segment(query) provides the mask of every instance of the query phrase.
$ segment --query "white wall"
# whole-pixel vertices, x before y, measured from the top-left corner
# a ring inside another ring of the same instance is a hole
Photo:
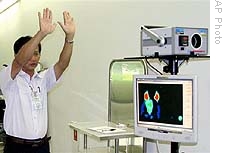
[[[77,29],[74,46],[74,50],[70,65],[64,74],[64,78],[61,84],[49,94],[49,132],[52,136],[51,147],[53,153],[67,153],[76,152],[76,146],[72,139],[72,133],[68,125],[71,120],[78,121],[107,120],[108,78],[108,72],[109,64],[113,59],[140,55],[140,25],[162,25],[175,26],[198,27],[205,27],[209,28],[209,0],[143,0],[43,0],[21,0],[21,2],[0,15],[0,55],[0,64],[9,63],[13,56],[12,46],[15,40],[22,35],[33,35],[38,29],[38,20],[37,11],[42,12],[43,8],[48,7],[53,10],[54,21],[62,20],[62,12],[66,10],[70,11],[76,21]],[[205,153],[209,152],[210,145],[209,140],[209,114],[209,80],[209,60],[202,60],[200,61],[191,61],[180,68],[180,74],[195,74],[199,76],[199,141],[197,145],[189,147],[181,146],[181,151],[195,153]],[[46,38],[42,43],[43,49],[41,61],[46,66],[53,64],[58,58],[64,39],[64,34],[58,25],[55,32]],[[160,145],[161,152],[168,152],[168,146]],[[158,63],[161,68],[162,64]]]

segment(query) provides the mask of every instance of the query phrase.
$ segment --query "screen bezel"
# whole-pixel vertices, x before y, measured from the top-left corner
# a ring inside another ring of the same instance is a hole
[[[134,84],[134,109],[135,131],[135,135],[141,136],[147,138],[158,140],[177,142],[196,143],[197,141],[197,76],[192,76],[172,75],[164,76],[166,75],[161,76],[157,75],[134,75],[134,80],[133,78]],[[181,81],[186,81],[188,80],[192,82],[192,127],[190,128],[184,128],[183,126],[165,123],[161,124],[153,122],[146,121],[139,121],[139,105],[138,90],[138,86],[139,80],[143,81],[152,82],[159,81],[163,83],[169,83],[167,82],[175,83],[176,81],[180,82]]]

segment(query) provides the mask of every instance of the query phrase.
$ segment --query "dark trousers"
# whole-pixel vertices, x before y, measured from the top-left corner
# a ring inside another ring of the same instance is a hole
[[[14,142],[9,139],[6,138],[5,144],[4,147],[4,153],[50,153],[50,151],[49,142],[47,141],[44,143],[40,145],[36,146],[34,146],[30,144],[23,144]]]

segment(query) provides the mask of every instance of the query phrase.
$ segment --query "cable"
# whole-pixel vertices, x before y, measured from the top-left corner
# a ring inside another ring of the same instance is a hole
[[[153,66],[151,65],[147,59],[146,57],[145,60],[148,66],[155,70],[157,72],[161,75],[163,75],[163,73],[161,72]]]

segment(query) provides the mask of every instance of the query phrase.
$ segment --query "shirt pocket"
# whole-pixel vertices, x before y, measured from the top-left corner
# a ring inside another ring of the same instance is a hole
[[[24,95],[31,94],[32,90],[32,89],[27,82],[20,80],[18,80],[17,83],[18,90],[20,94]]]

